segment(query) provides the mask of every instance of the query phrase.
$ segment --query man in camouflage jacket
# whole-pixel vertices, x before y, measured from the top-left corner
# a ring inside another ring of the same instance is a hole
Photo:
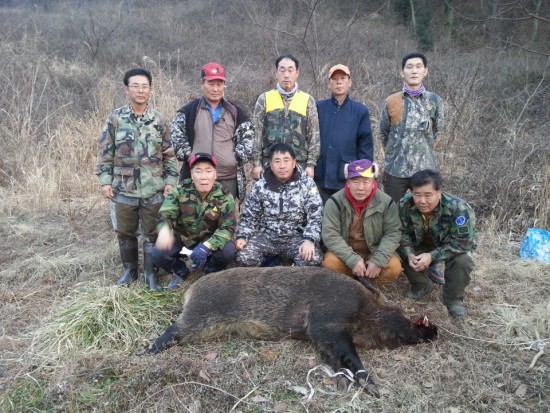
[[[385,154],[383,183],[385,192],[397,203],[407,191],[409,179],[415,172],[424,169],[437,169],[435,149],[440,143],[440,138],[444,123],[443,101],[437,94],[426,91],[422,82],[428,72],[426,57],[419,53],[412,53],[405,56],[402,61],[401,75],[404,81],[403,90],[388,97],[381,112],[380,123],[380,133]]]
[[[169,289],[176,288],[189,274],[181,252],[184,247],[193,252],[186,252],[193,263],[193,268],[204,268],[207,273],[215,272],[225,269],[227,264],[235,260],[235,243],[231,240],[235,230],[236,222],[235,200],[229,191],[216,181],[217,159],[208,153],[196,153],[189,160],[191,179],[186,179],[167,196],[159,212],[160,217],[158,225],[159,235],[153,254],[154,262],[174,276],[168,287]]]
[[[144,69],[131,69],[124,74],[125,91],[130,101],[128,105],[115,109],[108,117],[99,140],[99,146],[96,170],[101,186],[102,195],[113,203],[115,228],[118,238],[120,253],[125,271],[116,283],[120,286],[138,278],[138,244],[137,235],[140,222],[144,238],[144,271],[147,284],[153,290],[159,289],[151,256],[151,252],[157,237],[156,227],[159,208],[165,196],[178,181],[177,163],[170,138],[169,120],[156,110],[148,106],[152,85],[152,78],[150,72]]]
[[[298,88],[297,79],[299,75],[299,62],[293,55],[281,55],[275,61],[277,83],[276,88],[260,95],[256,103],[253,117],[256,130],[252,156],[254,163],[252,174],[255,179],[259,179],[263,171],[263,167],[269,160],[269,154],[272,147],[278,143],[285,143],[292,147],[299,165],[304,168],[307,176],[314,178],[314,169],[320,154],[320,143],[318,113],[314,98]]]
[[[224,98],[225,80],[225,72],[223,66],[215,62],[211,62],[204,65],[201,70],[201,78],[200,82],[203,96],[190,102],[178,110],[172,124],[171,135],[177,158],[183,162],[180,174],[182,180],[190,177],[188,161],[194,153],[201,152],[209,153],[216,157],[218,165],[217,170],[218,181],[230,191],[235,198],[244,201],[246,194],[246,178],[244,164],[250,160],[254,136],[254,127],[245,111],[232,102]]]
[[[281,258],[291,260],[297,265],[321,265],[322,253],[319,248],[322,218],[322,201],[315,183],[310,177],[306,176],[302,168],[296,164],[296,155],[289,145],[278,143],[271,148],[270,163],[263,176],[254,186],[246,202],[240,217],[239,228],[236,236],[237,262],[245,266],[272,266],[279,262]]]
[[[458,318],[464,317],[466,313],[463,302],[465,288],[469,283],[473,265],[471,254],[477,245],[475,226],[476,220],[474,211],[466,202],[455,196],[442,192],[442,176],[434,170],[421,170],[411,177],[411,193],[406,195],[400,200],[399,209],[402,226],[402,233],[399,251],[403,261],[404,270],[410,282],[409,298],[420,299],[432,291],[433,287],[432,281],[443,285],[443,300],[451,316]]]

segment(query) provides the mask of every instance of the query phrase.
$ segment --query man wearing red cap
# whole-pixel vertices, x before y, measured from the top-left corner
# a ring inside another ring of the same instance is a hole
[[[319,119],[321,150],[319,159],[315,168],[315,180],[324,203],[332,195],[344,187],[345,182],[344,171],[344,166],[353,160],[362,159],[373,160],[373,144],[369,113],[365,105],[349,98],[349,92],[352,85],[351,73],[348,67],[338,63],[329,70],[328,81],[328,86],[332,94],[331,98],[317,102],[317,107]]]
[[[181,255],[182,248],[192,249],[192,253],[187,254],[193,263],[193,268],[201,269],[206,266],[205,271],[209,273],[225,269],[228,263],[234,261],[236,250],[232,239],[236,225],[235,201],[232,195],[217,181],[217,159],[210,154],[198,152],[190,157],[189,164],[192,179],[186,179],[167,196],[159,211],[158,236],[153,253],[154,263],[166,271],[175,274],[167,288],[172,289],[178,287],[188,275],[189,271]]]
[[[225,83],[226,79],[223,66],[215,62],[211,62],[204,65],[201,70],[200,84],[203,96],[191,102],[179,109],[172,123],[171,136],[174,145],[177,158],[184,162],[180,172],[180,180],[190,177],[190,171],[187,163],[193,154],[200,152],[210,153],[215,156],[218,162],[217,173],[218,181],[231,192],[234,197],[244,201],[246,186],[246,179],[244,169],[244,163],[250,159],[254,135],[253,125],[248,116],[240,107],[224,98]]]
[[[395,253],[401,238],[401,224],[397,205],[389,196],[379,189],[375,178],[377,174],[377,166],[367,159],[360,159],[350,163],[347,169],[347,180],[344,188],[329,198],[324,207],[322,238],[327,250],[324,257],[323,266],[341,273],[370,278],[376,285],[381,286],[397,279],[402,270],[400,259]]]

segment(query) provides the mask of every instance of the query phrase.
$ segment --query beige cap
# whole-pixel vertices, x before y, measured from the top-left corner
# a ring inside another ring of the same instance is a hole
[[[337,71],[341,71],[346,74],[346,75],[351,76],[350,70],[347,66],[340,64],[338,64],[330,68],[328,77],[331,78],[333,74]]]

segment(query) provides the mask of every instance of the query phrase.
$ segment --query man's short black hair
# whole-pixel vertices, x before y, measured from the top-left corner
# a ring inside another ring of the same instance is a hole
[[[278,66],[281,60],[285,59],[289,59],[293,61],[295,64],[297,70],[299,67],[299,63],[297,58],[290,54],[283,54],[285,55],[281,55],[276,59],[275,64],[276,69],[278,69]]]
[[[402,60],[402,70],[403,68],[404,70],[406,63],[409,59],[418,58],[422,59],[423,63],[425,68],[427,68],[427,59],[424,54],[417,52],[412,52],[414,53],[410,53],[404,56]]]
[[[276,143],[270,150],[269,155],[269,159],[272,160],[275,154],[278,153],[285,154],[283,153],[288,153],[290,154],[292,159],[296,159],[296,155],[295,152],[292,147],[287,144],[281,143]]]
[[[440,173],[434,170],[430,169],[426,169],[417,172],[412,175],[409,182],[409,187],[412,191],[416,188],[426,185],[432,184],[435,189],[439,191],[443,187],[442,177]]]
[[[129,80],[131,77],[136,76],[144,76],[148,79],[150,87],[151,85],[152,87],[152,77],[151,72],[145,69],[141,68],[135,68],[127,71],[124,75],[123,81],[125,86],[128,86]]]

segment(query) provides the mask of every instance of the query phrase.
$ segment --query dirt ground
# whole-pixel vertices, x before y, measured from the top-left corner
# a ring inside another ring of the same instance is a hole
[[[106,205],[100,201],[78,214],[65,211],[14,211],[0,218],[0,412],[15,412],[314,412],[547,412],[550,405],[550,265],[517,259],[518,245],[496,235],[480,234],[480,246],[475,254],[476,268],[466,298],[469,314],[464,322],[452,321],[441,303],[439,288],[421,303],[404,298],[408,285],[404,277],[384,291],[388,300],[402,307],[410,315],[426,315],[439,326],[440,337],[437,342],[392,350],[360,350],[360,356],[383,394],[380,399],[372,398],[357,387],[339,392],[323,369],[313,347],[308,343],[290,341],[276,342],[254,341],[229,337],[213,342],[175,347],[159,355],[139,357],[132,355],[133,351],[162,331],[171,319],[147,326],[131,351],[122,351],[105,340],[103,348],[92,349],[74,348],[51,355],[38,351],[37,333],[78,289],[97,285],[107,289],[119,275],[120,267],[114,234],[110,228]],[[157,293],[180,301],[184,290],[201,274],[197,274],[178,291]],[[144,295],[148,293],[141,282],[129,287]],[[545,352],[529,368],[539,350]],[[175,314],[179,305],[166,309]]]

